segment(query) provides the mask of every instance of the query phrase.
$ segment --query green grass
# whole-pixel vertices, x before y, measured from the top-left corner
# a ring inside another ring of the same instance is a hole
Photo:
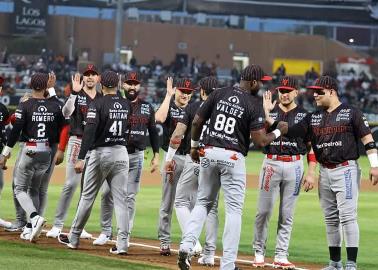
[[[302,193],[298,201],[297,205],[290,249],[290,260],[323,264],[328,261],[328,251],[325,233],[325,227],[316,190],[308,193]],[[378,219],[377,208],[378,194],[374,192],[361,192],[359,199],[359,221],[361,236],[358,262],[360,269],[377,269],[378,259],[374,254],[378,240],[377,225]],[[143,187],[137,198],[137,213],[133,232],[133,236],[150,239],[157,239],[158,212],[161,198],[161,187]],[[258,191],[254,189],[247,189],[243,218],[242,231],[239,251],[252,256],[251,244],[253,236],[253,228],[256,210]],[[14,219],[14,211],[9,180],[5,186],[0,203],[0,216],[9,219]],[[49,187],[49,203],[46,214],[48,224],[52,223],[57,203],[62,187],[54,184]],[[270,223],[267,247],[267,256],[273,256],[275,243],[277,218],[277,204]],[[257,152],[249,153],[247,161],[248,173],[258,174],[263,160],[263,155]],[[92,214],[85,229],[91,232],[96,232],[100,231],[99,218],[99,200],[97,199],[93,208]],[[221,248],[221,241],[223,232],[224,216],[223,197],[221,197],[220,210],[220,225],[218,241],[218,248]],[[174,214],[172,229],[172,239],[176,244],[180,241],[181,235],[177,221]],[[75,194],[66,223],[67,230],[72,221],[79,195]],[[367,176],[369,165],[366,157],[361,157],[360,162],[365,177]],[[70,256],[60,250],[50,256],[51,261],[55,257],[65,261],[63,256]],[[18,269],[22,267],[23,256],[16,255],[21,266],[13,269]],[[145,168],[148,168],[150,158],[148,155]],[[3,253],[3,243],[0,243],[0,254]],[[37,253],[47,251],[37,248]],[[24,266],[25,269],[35,269]],[[13,151],[14,157],[17,151]]]
[[[94,256],[62,249],[53,249],[44,247],[40,245],[32,245],[27,243],[11,242],[0,240],[0,254],[1,268],[2,270],[27,269],[55,269],[53,270],[82,269],[100,270],[105,269],[114,270],[129,269],[136,270],[159,269],[165,269],[146,265],[131,263],[121,260],[117,260]]]

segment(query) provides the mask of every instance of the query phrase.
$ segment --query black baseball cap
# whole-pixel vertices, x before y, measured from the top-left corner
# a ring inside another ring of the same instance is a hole
[[[316,80],[314,85],[306,87],[309,89],[314,89],[312,90],[321,89],[319,90],[326,89],[332,89],[336,91],[338,91],[338,84],[336,79],[332,77],[327,75],[328,76],[322,76],[317,79]]]
[[[1,87],[4,81],[4,78],[0,76],[0,85]]]
[[[190,79],[186,78],[183,78],[178,80],[175,86],[177,89],[187,91],[194,91],[195,89],[195,87],[193,83]]]
[[[101,84],[106,87],[109,88],[114,88],[118,86],[119,78],[118,74],[116,72],[112,71],[106,71],[101,74]]]
[[[254,81],[252,80],[261,81],[268,81],[272,80],[272,77],[265,74],[265,73],[262,68],[258,65],[250,65],[243,69],[243,70],[241,73],[241,80],[248,81]]]
[[[135,71],[130,71],[125,74],[125,78],[124,82],[133,82],[139,84],[140,84],[141,80],[141,78],[139,77],[141,77],[139,72]]]
[[[49,79],[48,74],[44,73],[36,73],[31,76],[30,87],[34,90],[45,90],[47,87],[48,77]]]
[[[276,86],[276,90],[284,89],[287,90],[297,90],[298,88],[298,80],[292,77],[288,76],[284,76],[280,81],[280,84],[277,88]]]
[[[99,74],[95,65],[93,64],[88,64],[86,67],[86,68],[83,73],[84,76],[86,76],[90,74],[94,74],[99,75]]]
[[[198,90],[203,89],[208,92],[212,92],[214,90],[218,87],[218,82],[216,78],[212,76],[208,76],[210,77],[205,77],[200,80],[199,83]]]

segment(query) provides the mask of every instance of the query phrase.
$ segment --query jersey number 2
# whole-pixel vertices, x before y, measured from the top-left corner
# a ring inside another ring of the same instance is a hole
[[[42,138],[46,136],[45,135],[46,125],[43,123],[39,123],[38,125],[37,136],[38,138]]]
[[[122,136],[122,121],[117,121],[113,122],[113,123],[109,129],[109,132],[111,132],[113,136]]]

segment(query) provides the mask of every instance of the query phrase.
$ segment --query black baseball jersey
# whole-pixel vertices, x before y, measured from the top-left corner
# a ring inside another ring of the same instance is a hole
[[[87,114],[87,122],[84,131],[81,148],[78,159],[84,159],[88,150],[98,147],[103,147],[117,145],[125,145],[126,147],[127,137],[126,132],[128,128],[128,122],[130,115],[130,102],[127,100],[117,95],[113,95],[109,94],[96,99],[95,101],[90,104]]]
[[[146,143],[147,135],[149,135],[152,148],[155,153],[159,151],[159,147],[158,134],[156,127],[155,118],[155,112],[151,104],[147,102],[143,101],[138,98],[136,101],[130,103],[130,109],[131,111],[129,121],[129,125],[130,129],[127,132],[128,138],[127,147],[142,150],[146,150]]]
[[[241,153],[246,156],[248,152],[250,141],[250,132],[264,128],[265,117],[262,108],[262,104],[257,98],[253,97],[247,92],[237,87],[228,87],[226,88],[219,89],[210,94],[208,98],[199,109],[198,115],[205,120],[211,119],[208,125],[208,134],[204,139],[204,144],[222,148],[234,150]]]
[[[9,147],[13,147],[17,141],[21,132],[21,141],[28,142],[49,142],[50,145],[59,142],[59,133],[62,127],[65,123],[61,108],[53,99],[41,99],[31,98],[26,101],[19,104],[15,112],[16,121],[15,122],[12,130],[9,136],[7,144]]]
[[[162,148],[164,151],[168,151],[168,150],[170,139],[175,129],[177,124],[180,119],[183,119],[184,115],[184,108],[179,108],[175,103],[173,98],[170,103],[167,117],[164,123],[162,123],[163,129],[163,141]],[[178,148],[176,153],[178,153],[185,154],[185,149],[187,149],[187,142],[182,141],[179,148]]]
[[[307,151],[306,142],[305,138],[289,138],[285,136],[281,136],[262,149],[263,153],[267,154],[280,155],[298,155],[296,154],[304,155]],[[298,106],[288,112],[284,112],[277,104],[270,113],[270,117],[277,121],[281,121],[288,122],[289,127],[294,125],[298,123],[306,116],[308,112],[302,108]]]
[[[288,137],[308,137],[310,140],[317,159],[320,163],[327,164],[338,164],[348,160],[355,160],[359,158],[358,144],[361,138],[371,133],[368,122],[360,110],[346,104],[342,104],[330,113],[325,110],[320,110],[309,114],[299,123],[289,128]]]
[[[6,142],[6,131],[5,129],[6,123],[10,115],[9,116],[9,112],[7,108],[4,104],[0,103],[0,147],[1,149]]]
[[[75,108],[70,118],[70,135],[81,136],[83,135],[84,127],[86,123],[86,117],[88,109],[88,107],[93,101],[102,96],[102,94],[98,92],[96,94],[95,98],[93,99],[82,89],[77,95],[75,102]]]

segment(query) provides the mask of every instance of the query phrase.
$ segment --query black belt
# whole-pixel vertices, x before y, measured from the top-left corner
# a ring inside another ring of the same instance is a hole
[[[126,146],[128,154],[132,154],[136,152],[142,151],[143,150],[136,147],[127,146],[127,148]]]

